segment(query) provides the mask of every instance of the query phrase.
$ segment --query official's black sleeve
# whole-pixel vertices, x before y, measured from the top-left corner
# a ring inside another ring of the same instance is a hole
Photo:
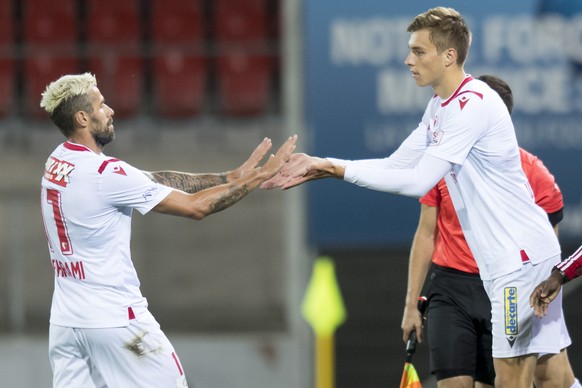
[[[563,217],[563,208],[553,213],[548,213],[548,217],[550,222],[552,225],[553,226],[557,225],[558,223],[562,221]]]

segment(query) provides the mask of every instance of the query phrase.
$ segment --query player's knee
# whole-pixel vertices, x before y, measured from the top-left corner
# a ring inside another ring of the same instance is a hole
[[[495,358],[494,362],[496,374],[495,383],[495,388],[505,388],[528,387],[532,387],[534,380],[534,372],[536,363],[537,355],[527,355],[525,356],[507,358]]]
[[[437,374],[437,388],[473,388],[474,384],[473,376],[469,375],[458,375],[453,377],[449,377],[441,379],[440,380]]]
[[[536,366],[535,375],[535,381],[536,387],[544,388],[563,387],[570,387],[574,384],[576,380],[569,362],[566,351],[564,350],[558,354],[551,354],[545,355],[539,358]]]

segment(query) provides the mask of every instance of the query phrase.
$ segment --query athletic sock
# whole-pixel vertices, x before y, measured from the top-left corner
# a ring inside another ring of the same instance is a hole
[[[577,378],[575,378],[575,380],[573,384],[570,388],[582,388],[582,386]]]

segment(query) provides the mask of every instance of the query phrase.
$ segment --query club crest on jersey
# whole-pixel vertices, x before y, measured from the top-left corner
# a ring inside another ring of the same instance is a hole
[[[74,170],[75,166],[68,162],[60,160],[51,156],[47,160],[45,167],[45,171],[44,176],[47,180],[63,187],[66,187],[69,182],[69,174]]]
[[[444,135],[444,132],[439,128],[438,127],[438,116],[435,116],[433,120],[433,125],[428,127],[428,133],[431,145],[438,145],[441,141]]]
[[[505,287],[504,290],[505,319],[505,332],[506,338],[509,343],[510,347],[513,347],[516,338],[519,332],[518,329],[518,316],[517,293],[517,287]]]

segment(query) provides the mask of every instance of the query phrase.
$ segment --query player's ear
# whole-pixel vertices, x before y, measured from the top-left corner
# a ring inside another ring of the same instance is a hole
[[[447,67],[452,65],[452,64],[456,63],[457,57],[457,53],[455,49],[454,48],[450,48],[446,50],[445,51],[445,64]]]
[[[84,111],[79,111],[74,114],[75,127],[87,127],[89,123],[90,119],[88,113]]]

